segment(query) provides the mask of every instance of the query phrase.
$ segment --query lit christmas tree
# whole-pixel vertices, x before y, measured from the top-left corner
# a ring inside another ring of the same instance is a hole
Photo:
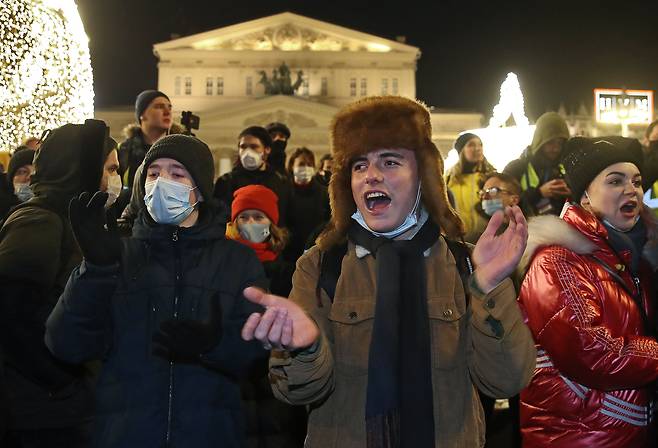
[[[478,135],[483,143],[484,154],[487,159],[497,170],[502,172],[505,166],[512,160],[518,158],[524,149],[531,143],[535,128],[534,124],[529,126],[529,121],[525,114],[524,107],[524,99],[517,76],[513,73],[508,73],[506,79],[501,85],[499,103],[495,106],[487,128],[469,130],[465,131]],[[460,160],[457,151],[453,148],[449,152],[444,164],[445,173]],[[514,125],[507,125],[510,118],[514,119]]]
[[[92,74],[87,38],[74,0],[1,0],[0,8],[0,149],[5,151],[15,148],[27,137],[40,136],[45,129],[52,129],[68,122],[79,123],[93,116],[93,96]]]

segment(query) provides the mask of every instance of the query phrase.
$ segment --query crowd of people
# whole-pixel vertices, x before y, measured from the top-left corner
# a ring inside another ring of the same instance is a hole
[[[463,132],[454,143],[460,161],[444,173],[442,157],[432,141],[429,110],[420,102],[397,96],[369,97],[343,107],[330,123],[331,153],[319,158],[307,147],[286,150],[293,131],[284,123],[253,124],[236,135],[237,156],[230,171],[217,178],[210,147],[173,122],[171,101],[163,91],[146,90],[135,98],[135,123],[124,129],[125,140],[117,145],[103,121],[91,120],[54,129],[16,149],[0,183],[0,447],[162,447],[483,447],[496,399],[508,398],[514,422],[514,447],[649,447],[658,444],[653,416],[658,364],[656,305],[658,257],[658,121],[650,124],[642,141],[615,136],[592,138],[571,136],[563,117],[550,111],[539,118],[531,144],[500,173],[487,160],[480,136]]]

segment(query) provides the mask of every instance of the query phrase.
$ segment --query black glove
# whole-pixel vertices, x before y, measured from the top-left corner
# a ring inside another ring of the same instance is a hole
[[[96,265],[111,265],[120,261],[120,241],[117,229],[116,220],[111,212],[107,213],[104,207],[108,197],[108,193],[97,191],[92,198],[89,192],[82,192],[77,198],[72,198],[69,204],[69,217],[74,235],[85,259]]]
[[[211,350],[219,343],[222,333],[222,315],[219,294],[215,294],[211,299],[209,305],[209,315],[207,320],[199,321],[188,319],[171,319],[163,322],[160,326],[160,330],[153,334],[153,344],[152,353],[157,356],[179,362],[198,362],[201,356]]]

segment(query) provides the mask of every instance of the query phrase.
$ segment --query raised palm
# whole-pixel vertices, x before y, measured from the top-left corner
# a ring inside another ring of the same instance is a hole
[[[504,212],[498,212],[493,215],[488,224],[486,229],[477,242],[473,254],[473,261],[475,265],[476,278],[478,285],[484,292],[488,292],[506,277],[513,273],[517,266],[526,247],[528,235],[527,222],[519,206],[505,207]],[[509,221],[507,229],[501,235],[496,235],[499,228],[503,223],[506,215]]]

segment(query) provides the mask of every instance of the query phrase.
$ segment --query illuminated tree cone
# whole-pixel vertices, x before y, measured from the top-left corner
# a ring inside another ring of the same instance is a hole
[[[74,0],[1,0],[0,5],[0,150],[10,150],[19,145],[25,138],[34,136],[39,137],[45,129],[51,129],[67,123],[79,123],[93,116],[93,94],[92,74],[87,37]]]

